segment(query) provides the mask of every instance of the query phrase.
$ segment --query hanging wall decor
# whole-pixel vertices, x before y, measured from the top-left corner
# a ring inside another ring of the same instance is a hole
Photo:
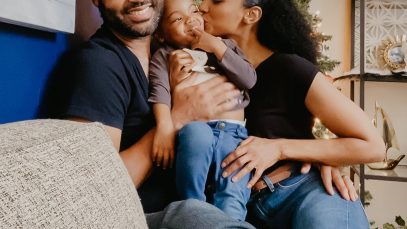
[[[407,0],[365,0],[365,56],[365,68],[367,72],[373,69],[392,70],[389,64],[385,65],[382,64],[383,60],[383,45],[389,42],[398,43],[394,40],[398,37],[402,38],[403,36],[407,34]],[[355,16],[354,39],[355,43],[354,58],[354,65],[359,67],[360,53],[359,47],[360,43],[360,1],[356,0],[355,5]],[[390,54],[394,54],[393,57],[397,58],[401,57],[396,52],[401,51],[402,50],[394,47],[390,50]]]
[[[4,22],[37,29],[55,32],[58,31],[70,33],[73,33],[75,28],[75,0],[1,0],[0,15],[0,22]]]

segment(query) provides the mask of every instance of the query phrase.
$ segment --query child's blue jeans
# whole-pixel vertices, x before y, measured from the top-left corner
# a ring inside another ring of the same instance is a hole
[[[213,194],[213,204],[235,219],[244,220],[247,213],[246,204],[250,197],[250,190],[247,185],[251,175],[247,175],[239,181],[235,183],[231,181],[232,176],[225,178],[222,177],[222,171],[221,164],[225,157],[236,149],[242,140],[247,138],[247,129],[241,125],[222,121],[215,121],[213,122],[192,122],[182,128],[178,134],[178,145],[176,163],[176,182],[178,193],[182,199],[196,199],[206,201],[205,190],[205,186],[209,170],[213,163],[215,172],[213,179],[215,183],[215,189]]]

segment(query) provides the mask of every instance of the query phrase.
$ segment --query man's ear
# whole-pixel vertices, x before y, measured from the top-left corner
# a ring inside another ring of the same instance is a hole
[[[262,16],[262,9],[258,6],[254,6],[247,9],[245,14],[243,20],[246,24],[253,24],[258,22]]]

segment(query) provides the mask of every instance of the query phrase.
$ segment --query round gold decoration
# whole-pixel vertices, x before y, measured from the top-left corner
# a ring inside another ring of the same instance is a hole
[[[382,57],[383,65],[384,68],[387,68],[392,71],[403,70],[406,68],[406,61],[407,57],[406,48],[407,47],[406,40],[406,35],[401,36],[403,37],[397,36],[394,38],[388,38],[390,39],[384,41],[382,47],[380,51],[380,56]]]

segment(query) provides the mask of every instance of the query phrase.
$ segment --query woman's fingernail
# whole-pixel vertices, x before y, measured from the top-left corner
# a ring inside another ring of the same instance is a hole
[[[237,178],[233,177],[232,180],[232,182],[236,182],[237,180]]]
[[[227,164],[223,162],[221,165],[221,166],[223,169],[226,165]]]
[[[227,172],[225,172],[223,173],[222,174],[223,177],[227,177]]]

